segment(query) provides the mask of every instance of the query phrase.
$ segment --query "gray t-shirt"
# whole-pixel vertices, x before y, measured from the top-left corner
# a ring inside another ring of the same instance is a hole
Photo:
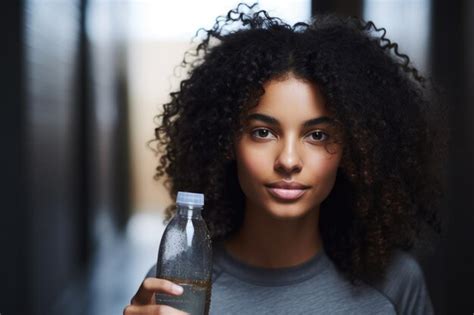
[[[434,314],[432,304],[425,283],[423,273],[418,263],[409,253],[397,250],[388,269],[387,276],[384,280],[376,284],[367,284],[357,287],[350,284],[337,270],[335,266],[323,250],[306,262],[294,267],[273,269],[256,267],[242,262],[230,255],[225,249],[222,243],[215,243],[213,251],[213,270],[210,315],[251,314],[403,314]],[[153,266],[146,276],[155,277],[156,266]]]

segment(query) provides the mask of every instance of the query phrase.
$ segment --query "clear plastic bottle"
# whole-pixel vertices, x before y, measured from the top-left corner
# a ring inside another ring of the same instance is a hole
[[[204,194],[184,192],[178,192],[177,201],[177,212],[167,226],[161,239],[157,262],[156,277],[169,280],[178,284],[184,288],[183,294],[179,296],[173,296],[165,294],[156,294],[156,304],[165,304],[194,315],[208,314],[210,305],[211,293],[212,251],[210,235],[205,222],[201,214],[204,204]]]

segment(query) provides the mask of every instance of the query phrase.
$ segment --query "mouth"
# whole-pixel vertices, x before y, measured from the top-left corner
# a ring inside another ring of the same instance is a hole
[[[308,189],[289,189],[273,187],[267,187],[268,190],[270,194],[278,199],[286,201],[291,201],[299,199],[306,191]]]

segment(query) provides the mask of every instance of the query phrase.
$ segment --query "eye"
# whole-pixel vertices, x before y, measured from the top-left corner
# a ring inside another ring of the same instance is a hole
[[[252,137],[259,139],[270,139],[275,138],[270,130],[262,128],[258,128],[260,129],[253,129],[251,133]]]
[[[310,140],[317,142],[322,142],[327,141],[327,140],[329,137],[329,135],[322,131],[319,130],[312,132],[307,136],[311,139]]]

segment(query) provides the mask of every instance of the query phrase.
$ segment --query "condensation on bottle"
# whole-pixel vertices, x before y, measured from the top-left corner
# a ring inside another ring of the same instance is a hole
[[[201,214],[204,204],[204,195],[199,193],[185,192],[179,191],[176,199],[177,211],[166,227],[160,243],[157,262],[156,277],[169,280],[182,286],[184,290],[183,295],[175,296],[160,293],[155,294],[157,304],[164,304],[181,310],[193,315],[209,314],[212,286],[211,282],[212,264],[212,247],[209,231]]]

